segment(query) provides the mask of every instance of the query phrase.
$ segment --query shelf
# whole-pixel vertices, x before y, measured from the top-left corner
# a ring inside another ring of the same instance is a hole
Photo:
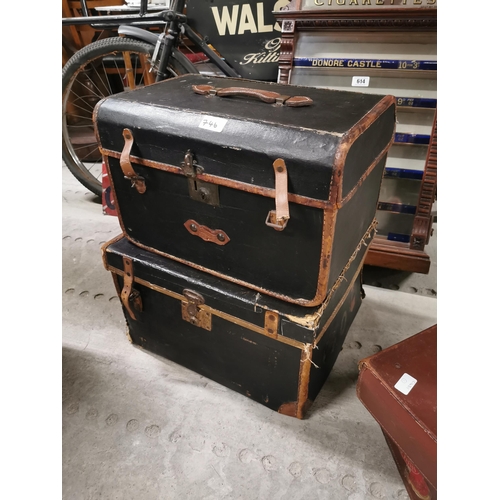
[[[282,25],[281,49],[279,63],[279,82],[297,85],[363,93],[395,96],[397,105],[394,141],[388,153],[385,172],[382,180],[376,215],[379,223],[377,238],[368,254],[367,264],[426,274],[430,266],[430,260],[424,249],[429,240],[434,215],[431,210],[435,199],[437,176],[437,144],[436,121],[437,99],[437,5],[429,0],[419,8],[404,4],[393,6],[386,2],[348,7],[344,4],[323,2],[319,5],[312,0],[292,0],[284,10],[274,13]]]

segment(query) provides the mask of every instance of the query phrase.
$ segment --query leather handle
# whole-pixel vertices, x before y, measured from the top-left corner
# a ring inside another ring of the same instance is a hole
[[[217,90],[216,95],[220,97],[233,96],[240,96],[247,97],[256,98],[266,103],[275,103],[277,99],[281,97],[279,93],[268,91],[261,90],[257,89],[253,89],[242,87],[228,87]]]
[[[214,230],[205,226],[201,225],[194,220],[189,218],[184,224],[185,227],[191,234],[199,237],[203,240],[207,242],[211,242],[221,246],[225,245],[231,240],[224,231],[219,229]]]
[[[295,96],[293,97],[280,94],[276,92],[259,89],[256,89],[244,87],[238,87],[216,88],[210,85],[193,85],[192,88],[195,93],[202,95],[212,95],[221,97],[240,96],[255,98],[270,104],[285,105],[291,107],[307,106],[313,103],[312,99],[304,96]]]

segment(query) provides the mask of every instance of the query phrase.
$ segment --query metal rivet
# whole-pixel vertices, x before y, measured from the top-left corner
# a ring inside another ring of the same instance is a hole
[[[197,228],[196,224],[193,223],[190,225],[190,229],[194,232],[196,232],[198,228]]]
[[[219,233],[218,232],[217,237],[219,241],[224,241],[225,239],[225,235],[221,233]]]
[[[277,166],[277,171],[279,172],[283,172],[283,167],[279,166],[278,168]]]

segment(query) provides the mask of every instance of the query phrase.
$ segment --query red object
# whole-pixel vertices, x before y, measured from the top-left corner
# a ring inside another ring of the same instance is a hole
[[[360,373],[357,385],[357,396],[380,426],[411,500],[437,500],[437,324],[419,333],[374,355],[359,361]],[[400,384],[403,379],[408,380],[408,375],[415,380],[413,385]]]
[[[205,62],[209,61],[209,59],[204,53],[200,52],[201,53],[185,53],[184,55],[193,63],[201,62]]]
[[[399,450],[402,458],[405,463],[406,467],[405,474],[406,472],[406,477],[411,487],[418,497],[425,500],[430,499],[430,491],[427,485],[425,478],[415,466],[406,454],[400,449]]]
[[[102,162],[102,200],[103,214],[108,215],[117,216],[117,212],[115,206],[114,196],[111,187],[106,164],[104,160]]]

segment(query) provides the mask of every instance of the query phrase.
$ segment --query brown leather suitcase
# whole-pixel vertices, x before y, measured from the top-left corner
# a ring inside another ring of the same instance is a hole
[[[437,499],[437,324],[374,355],[360,361],[360,373],[357,385],[357,396],[380,425],[409,495],[412,500],[422,499],[433,500]]]

